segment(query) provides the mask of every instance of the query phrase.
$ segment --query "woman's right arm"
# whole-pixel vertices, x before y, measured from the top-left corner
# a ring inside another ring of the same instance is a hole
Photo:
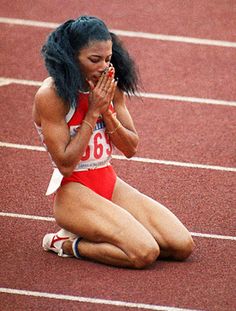
[[[56,93],[54,87],[46,86],[48,87],[41,87],[35,97],[34,106],[40,121],[44,138],[44,142],[53,160],[56,164],[63,176],[70,176],[76,166],[82,157],[85,151],[92,133],[90,126],[84,121],[73,138],[71,138],[68,126],[65,120],[66,108],[64,103]],[[84,120],[88,122],[94,128],[99,114],[95,111],[88,111]]]
[[[96,86],[94,86],[89,95],[89,107],[85,117],[75,136],[71,138],[68,126],[65,120],[65,118],[67,111],[65,104],[60,97],[59,97],[53,84],[45,84],[39,89],[35,97],[34,108],[40,122],[44,138],[44,142],[53,160],[56,164],[63,176],[70,176],[74,169],[81,159],[86,149],[98,118],[100,114],[107,110],[113,98],[116,86],[116,82],[114,80],[114,71],[111,76],[108,71],[101,76]]]

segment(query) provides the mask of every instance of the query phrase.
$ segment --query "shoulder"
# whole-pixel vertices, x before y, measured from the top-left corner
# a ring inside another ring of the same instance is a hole
[[[68,107],[58,95],[55,86],[53,79],[50,77],[46,79],[45,79],[35,95],[34,102],[34,109],[37,121],[38,120],[42,118],[40,117],[45,117],[47,118],[60,115],[64,117],[68,111]],[[40,121],[36,122],[40,124]]]
[[[45,79],[42,84],[38,90],[35,95],[35,99],[34,101],[36,105],[40,105],[44,102],[48,100],[50,100],[50,101],[57,98],[58,97],[53,79],[50,77],[46,79]]]

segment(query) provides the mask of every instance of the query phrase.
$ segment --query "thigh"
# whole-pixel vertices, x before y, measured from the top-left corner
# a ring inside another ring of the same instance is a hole
[[[138,220],[153,236],[159,245],[163,250],[171,248],[178,248],[183,245],[183,241],[187,241],[190,237],[189,232],[176,216],[168,209],[164,206],[158,202],[147,196],[141,193],[137,190],[126,183],[119,178],[117,180],[112,199],[114,203],[124,208]]]
[[[126,253],[133,252],[134,249],[139,248],[141,249],[144,245],[156,245],[156,241],[147,229],[134,217],[128,211],[114,203],[102,197],[82,184],[71,182],[61,187],[57,193],[54,202],[54,212],[57,223],[62,227],[75,234],[83,237],[90,241],[97,242],[107,242],[119,247]]]

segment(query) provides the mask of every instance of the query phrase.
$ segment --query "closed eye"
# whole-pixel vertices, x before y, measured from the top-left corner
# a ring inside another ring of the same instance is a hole
[[[97,58],[89,58],[89,60],[93,63],[97,63],[101,60],[100,59],[96,57]]]
[[[101,59],[103,58],[96,56],[94,57],[90,57],[89,60],[93,63],[97,63],[103,60]],[[106,64],[107,63],[110,63],[111,59],[111,56],[109,56],[109,57],[105,59]]]

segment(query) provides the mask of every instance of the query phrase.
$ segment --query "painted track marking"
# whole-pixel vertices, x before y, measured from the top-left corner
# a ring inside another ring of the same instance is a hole
[[[236,44],[233,42],[228,42],[212,40],[198,39],[197,38],[197,42],[193,42],[194,41],[191,39],[195,39],[195,38],[188,38],[182,37],[172,36],[165,36],[161,35],[163,37],[158,39],[156,36],[159,36],[159,35],[154,35],[155,37],[153,38],[149,35],[153,35],[154,34],[141,33],[135,32],[137,33],[131,32],[125,32],[125,34],[120,33],[120,35],[135,37],[135,36],[142,37],[143,34],[144,39],[147,34],[149,37],[148,39],[164,40],[169,41],[185,42],[194,44],[201,44],[218,45],[218,43],[222,44],[230,44],[230,47],[236,47]],[[25,295],[27,294],[25,292],[29,293],[35,296],[35,292],[41,294],[41,298],[43,293],[29,291],[31,292],[14,289],[4,289],[0,288],[0,292],[2,290],[7,290],[18,291],[18,292],[14,292],[14,294]],[[163,306],[161,309],[150,309],[153,310],[189,310],[187,309],[174,308],[164,307],[168,309],[163,309]],[[48,297],[46,298],[63,299],[65,298],[52,297]],[[189,40],[187,39],[190,39],[192,42],[186,42]],[[87,299],[88,298],[82,297],[78,297],[83,299],[83,298]],[[98,302],[93,302],[89,301],[92,303],[96,303]],[[183,40],[180,38],[184,38],[182,39],[187,41],[182,41]],[[167,38],[165,40],[165,37],[169,37]],[[19,293],[19,291],[21,291],[21,293]],[[51,294],[49,295],[53,295],[55,294]],[[72,297],[74,296],[70,296],[68,297]],[[102,303],[104,302],[100,302],[98,303]],[[116,31],[119,32],[119,30]],[[46,26],[41,26],[44,27]],[[123,32],[124,32],[124,31],[120,31]],[[180,41],[177,40],[182,40]]]
[[[218,99],[214,99],[202,98],[183,96],[157,93],[147,93],[141,92],[136,95],[139,97],[154,99],[167,100],[181,102],[189,102],[197,104],[205,104],[220,105],[231,106],[236,107],[236,102]],[[0,86],[3,86],[8,85],[13,83],[22,85],[35,86],[41,86],[42,82],[40,81],[29,80],[19,79],[14,78],[0,77]]]
[[[4,212],[0,212],[0,217],[7,217],[24,219],[31,220],[42,221],[53,222],[56,220],[52,217],[48,217],[32,215],[24,214],[12,213]],[[194,232],[190,232],[192,236],[203,238],[215,239],[226,240],[236,241],[236,237],[235,236],[221,235],[217,234],[213,234]]]
[[[225,47],[236,48],[236,42],[225,41],[221,40],[217,40],[197,38],[181,36],[173,35],[167,35],[150,33],[124,30],[110,29],[110,31],[115,33],[120,36],[125,36],[127,37],[148,39],[152,40],[156,40],[176,42],[192,44],[204,45],[215,46]],[[0,17],[0,23],[12,24],[21,26],[40,27],[46,28],[50,28],[54,29],[60,25],[57,23],[46,22],[31,20],[20,19]]]
[[[236,168],[232,167],[217,166],[213,165],[198,164],[194,163],[182,162],[163,160],[154,159],[138,157],[134,157],[129,159],[124,156],[120,155],[113,155],[112,158],[118,160],[122,160],[140,162],[144,163],[157,164],[182,167],[191,168],[201,169],[216,170],[221,171],[236,172]],[[44,152],[46,151],[44,147],[19,144],[4,142],[0,142],[0,147],[20,149],[23,150],[27,150]]]
[[[0,292],[2,293],[19,295],[30,296],[41,298],[59,299],[60,300],[73,301],[87,303],[108,305],[124,307],[135,308],[139,309],[141,308],[149,310],[170,311],[201,311],[199,310],[195,310],[191,309],[181,308],[165,306],[161,306],[149,304],[141,303],[136,303],[123,301],[111,300],[78,296],[59,294],[42,292],[25,290],[20,289],[6,288],[0,288]]]

